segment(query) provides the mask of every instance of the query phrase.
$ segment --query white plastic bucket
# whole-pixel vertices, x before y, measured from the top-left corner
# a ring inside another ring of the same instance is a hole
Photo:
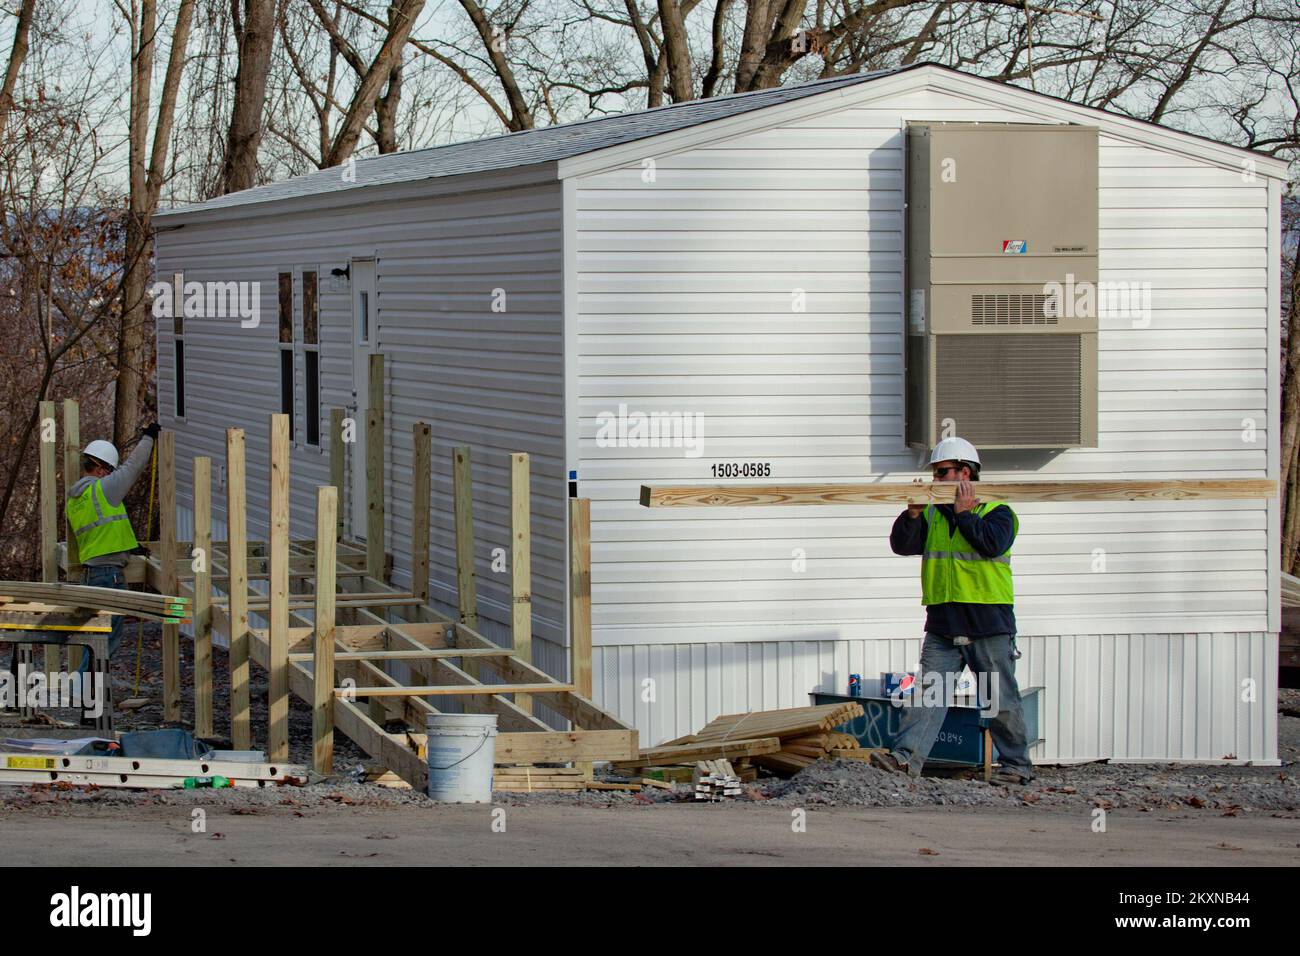
[[[431,799],[444,802],[469,803],[485,803],[491,800],[492,776],[494,761],[497,714],[439,714],[427,716],[427,732],[428,794]]]

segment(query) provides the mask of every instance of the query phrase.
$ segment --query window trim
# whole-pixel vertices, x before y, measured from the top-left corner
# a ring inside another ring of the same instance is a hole
[[[172,411],[174,420],[182,423],[186,421],[185,413],[186,409],[184,355],[185,350],[184,299],[184,273],[176,270],[171,278],[174,286],[172,290],[172,317],[173,359],[172,378],[173,398]]]
[[[279,396],[280,414],[287,414],[289,419],[289,437],[291,446],[296,444],[296,401],[297,393],[295,348],[297,337],[295,325],[294,288],[294,270],[277,272],[277,343],[279,367]],[[288,324],[289,342],[282,339],[285,302],[285,283],[288,279]],[[285,408],[286,387],[284,354],[287,350],[290,356],[288,366],[288,409]]]
[[[300,284],[302,300],[300,312],[303,325],[303,338],[302,349],[304,361],[303,372],[304,424],[303,447],[318,449],[322,447],[321,409],[322,403],[320,331],[320,273],[317,267],[305,268],[300,269]],[[313,316],[313,326],[315,330],[315,342],[307,342],[308,276],[311,276]],[[312,383],[309,374],[310,364],[306,356],[310,353],[315,355],[315,381],[314,385],[315,415],[311,414]],[[315,433],[315,442],[311,441],[313,429]]]

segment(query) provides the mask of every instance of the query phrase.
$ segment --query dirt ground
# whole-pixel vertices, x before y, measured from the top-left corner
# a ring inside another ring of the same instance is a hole
[[[1093,832],[1090,814],[1003,810],[825,808],[807,812],[801,833],[791,808],[740,805],[520,806],[508,804],[472,806],[269,808],[249,814],[247,808],[207,807],[201,832],[193,832],[195,806],[179,801],[140,805],[70,807],[55,815],[0,813],[0,840],[13,849],[5,861],[11,865],[77,865],[81,864],[214,866],[233,865],[367,866],[446,865],[644,866],[653,865],[900,865],[933,866],[988,865],[1170,866],[1293,866],[1300,862],[1300,830],[1294,819],[1262,814],[1230,818],[1219,815],[1111,813],[1104,833]]]
[[[496,794],[492,805],[455,806],[432,803],[423,794],[357,783],[346,775],[366,756],[344,738],[336,738],[336,776],[312,786],[234,791],[132,791],[115,789],[0,787],[0,837],[7,845],[40,847],[40,854],[7,853],[8,864],[70,865],[111,859],[120,865],[395,865],[453,863],[460,865],[746,865],[875,864],[935,866],[976,864],[1253,866],[1300,864],[1300,783],[1294,769],[1300,753],[1300,691],[1282,690],[1278,717],[1280,767],[1094,764],[1039,768],[1039,778],[1025,787],[1003,788],[970,779],[896,777],[857,762],[822,762],[790,780],[765,779],[728,804],[702,805],[685,792]],[[146,628],[141,646],[140,695],[159,699],[161,666],[157,628]],[[136,647],[134,627],[114,662],[115,696],[120,700],[134,693]],[[310,755],[310,711],[296,699],[291,706],[291,760],[308,763]],[[71,735],[70,729],[19,725],[15,713],[0,716],[0,736]],[[143,729],[162,725],[156,703],[125,716],[118,729]],[[254,668],[254,735],[265,728],[264,675]],[[226,700],[225,653],[216,652],[216,701]],[[218,706],[217,733],[229,729]],[[190,679],[188,654],[184,654],[183,681]]]

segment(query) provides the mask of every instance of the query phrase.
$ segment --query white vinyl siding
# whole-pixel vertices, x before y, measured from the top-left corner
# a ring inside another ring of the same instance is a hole
[[[1022,688],[1046,688],[1040,696],[1039,733],[1044,740],[1030,752],[1035,762],[1063,762],[1098,759],[1277,762],[1276,713],[1277,645],[1275,636],[1263,633],[1204,632],[1191,634],[1073,634],[1067,637],[1020,636],[1017,678]],[[845,694],[850,672],[869,676],[916,667],[920,652],[920,638],[896,639],[621,645],[595,648],[593,664],[595,700],[604,708],[636,726],[647,740],[661,741],[688,734],[720,714],[808,705],[810,691]],[[1255,698],[1243,701],[1243,683],[1247,678],[1255,682]],[[644,687],[654,686],[654,701],[645,701]]]
[[[352,406],[352,308],[350,286],[332,286],[329,272],[356,257],[376,257],[378,301],[374,315],[386,368],[386,548],[393,554],[398,585],[409,582],[411,428],[417,420],[431,424],[433,437],[431,592],[436,600],[456,605],[450,460],[454,445],[473,447],[476,568],[482,629],[499,639],[509,635],[509,574],[491,570],[493,548],[509,549],[508,453],[522,451],[531,454],[534,634],[539,640],[563,643],[565,576],[565,487],[563,469],[560,188],[553,180],[547,185],[371,202],[362,208],[250,216],[237,221],[195,222],[159,236],[159,273],[185,268],[187,280],[261,281],[261,324],[242,330],[237,319],[187,319],[189,417],[177,436],[178,498],[186,508],[191,500],[191,460],[200,454],[224,464],[226,426],[247,429],[249,534],[254,540],[266,535],[267,416],[280,408],[276,317],[278,272],[294,272],[295,339],[301,341],[301,271],[318,271],[322,447],[306,448],[302,388],[295,397],[298,426],[291,470],[291,533],[298,538],[314,536],[315,489],[329,480],[328,408]],[[170,326],[159,324],[159,355],[170,355]],[[505,289],[507,312],[492,312],[493,289]],[[224,521],[224,488],[214,488],[214,512]],[[348,508],[358,507],[344,488],[340,496]],[[160,382],[170,382],[169,370],[160,367]],[[295,378],[306,380],[300,356]]]
[[[918,475],[916,454],[902,443],[903,124],[910,120],[1035,121],[1037,116],[921,90],[656,157],[650,183],[642,161],[575,179],[580,493],[593,498],[593,619],[597,644],[887,638],[916,634],[922,621],[916,560],[893,557],[886,540],[895,512],[883,508],[643,509],[635,502],[641,482],[711,482],[714,462],[771,462],[771,481],[902,480]],[[1068,478],[1261,476],[1268,467],[1267,181],[1102,134],[1100,150],[1100,280],[1151,282],[1154,314],[1147,329],[1124,319],[1104,319],[1099,336],[1099,447],[1061,453],[989,453],[986,472]],[[1021,633],[1052,635],[1132,630],[1267,629],[1267,512],[1263,501],[1181,504],[1103,503],[1017,506],[1022,530],[1013,551]],[[704,414],[704,455],[691,459],[676,448],[597,448],[597,415],[628,409]],[[795,289],[803,289],[806,312],[790,308]]]

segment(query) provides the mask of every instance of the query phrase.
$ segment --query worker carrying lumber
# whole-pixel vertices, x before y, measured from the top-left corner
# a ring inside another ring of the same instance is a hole
[[[947,688],[953,685],[965,664],[983,690],[991,687],[998,712],[991,719],[990,732],[999,754],[1000,771],[992,779],[1011,786],[1033,780],[1023,708],[1015,675],[1015,662],[1021,655],[1016,648],[1010,551],[1018,529],[1018,518],[1008,504],[996,501],[980,502],[973,491],[982,467],[976,448],[966,439],[952,437],[941,440],[931,452],[930,465],[934,481],[957,481],[954,504],[911,504],[894,522],[890,536],[891,549],[898,555],[921,555],[922,604],[928,609],[918,677],[911,703],[904,711],[893,750],[872,755],[872,763],[886,770],[919,775],[948,713]],[[922,695],[925,688],[937,681],[944,692],[938,695]]]
[[[82,565],[82,583],[93,586],[126,589],[125,568],[132,551],[138,547],[123,501],[132,486],[145,470],[160,431],[159,425],[155,422],[144,428],[142,437],[125,463],[119,468],[119,452],[111,442],[101,439],[90,442],[82,452],[82,477],[69,489],[65,512],[76,541],[79,561]],[[122,639],[122,616],[114,615],[108,645],[110,659]],[[90,662],[90,649],[85,647],[79,673],[87,673]]]

